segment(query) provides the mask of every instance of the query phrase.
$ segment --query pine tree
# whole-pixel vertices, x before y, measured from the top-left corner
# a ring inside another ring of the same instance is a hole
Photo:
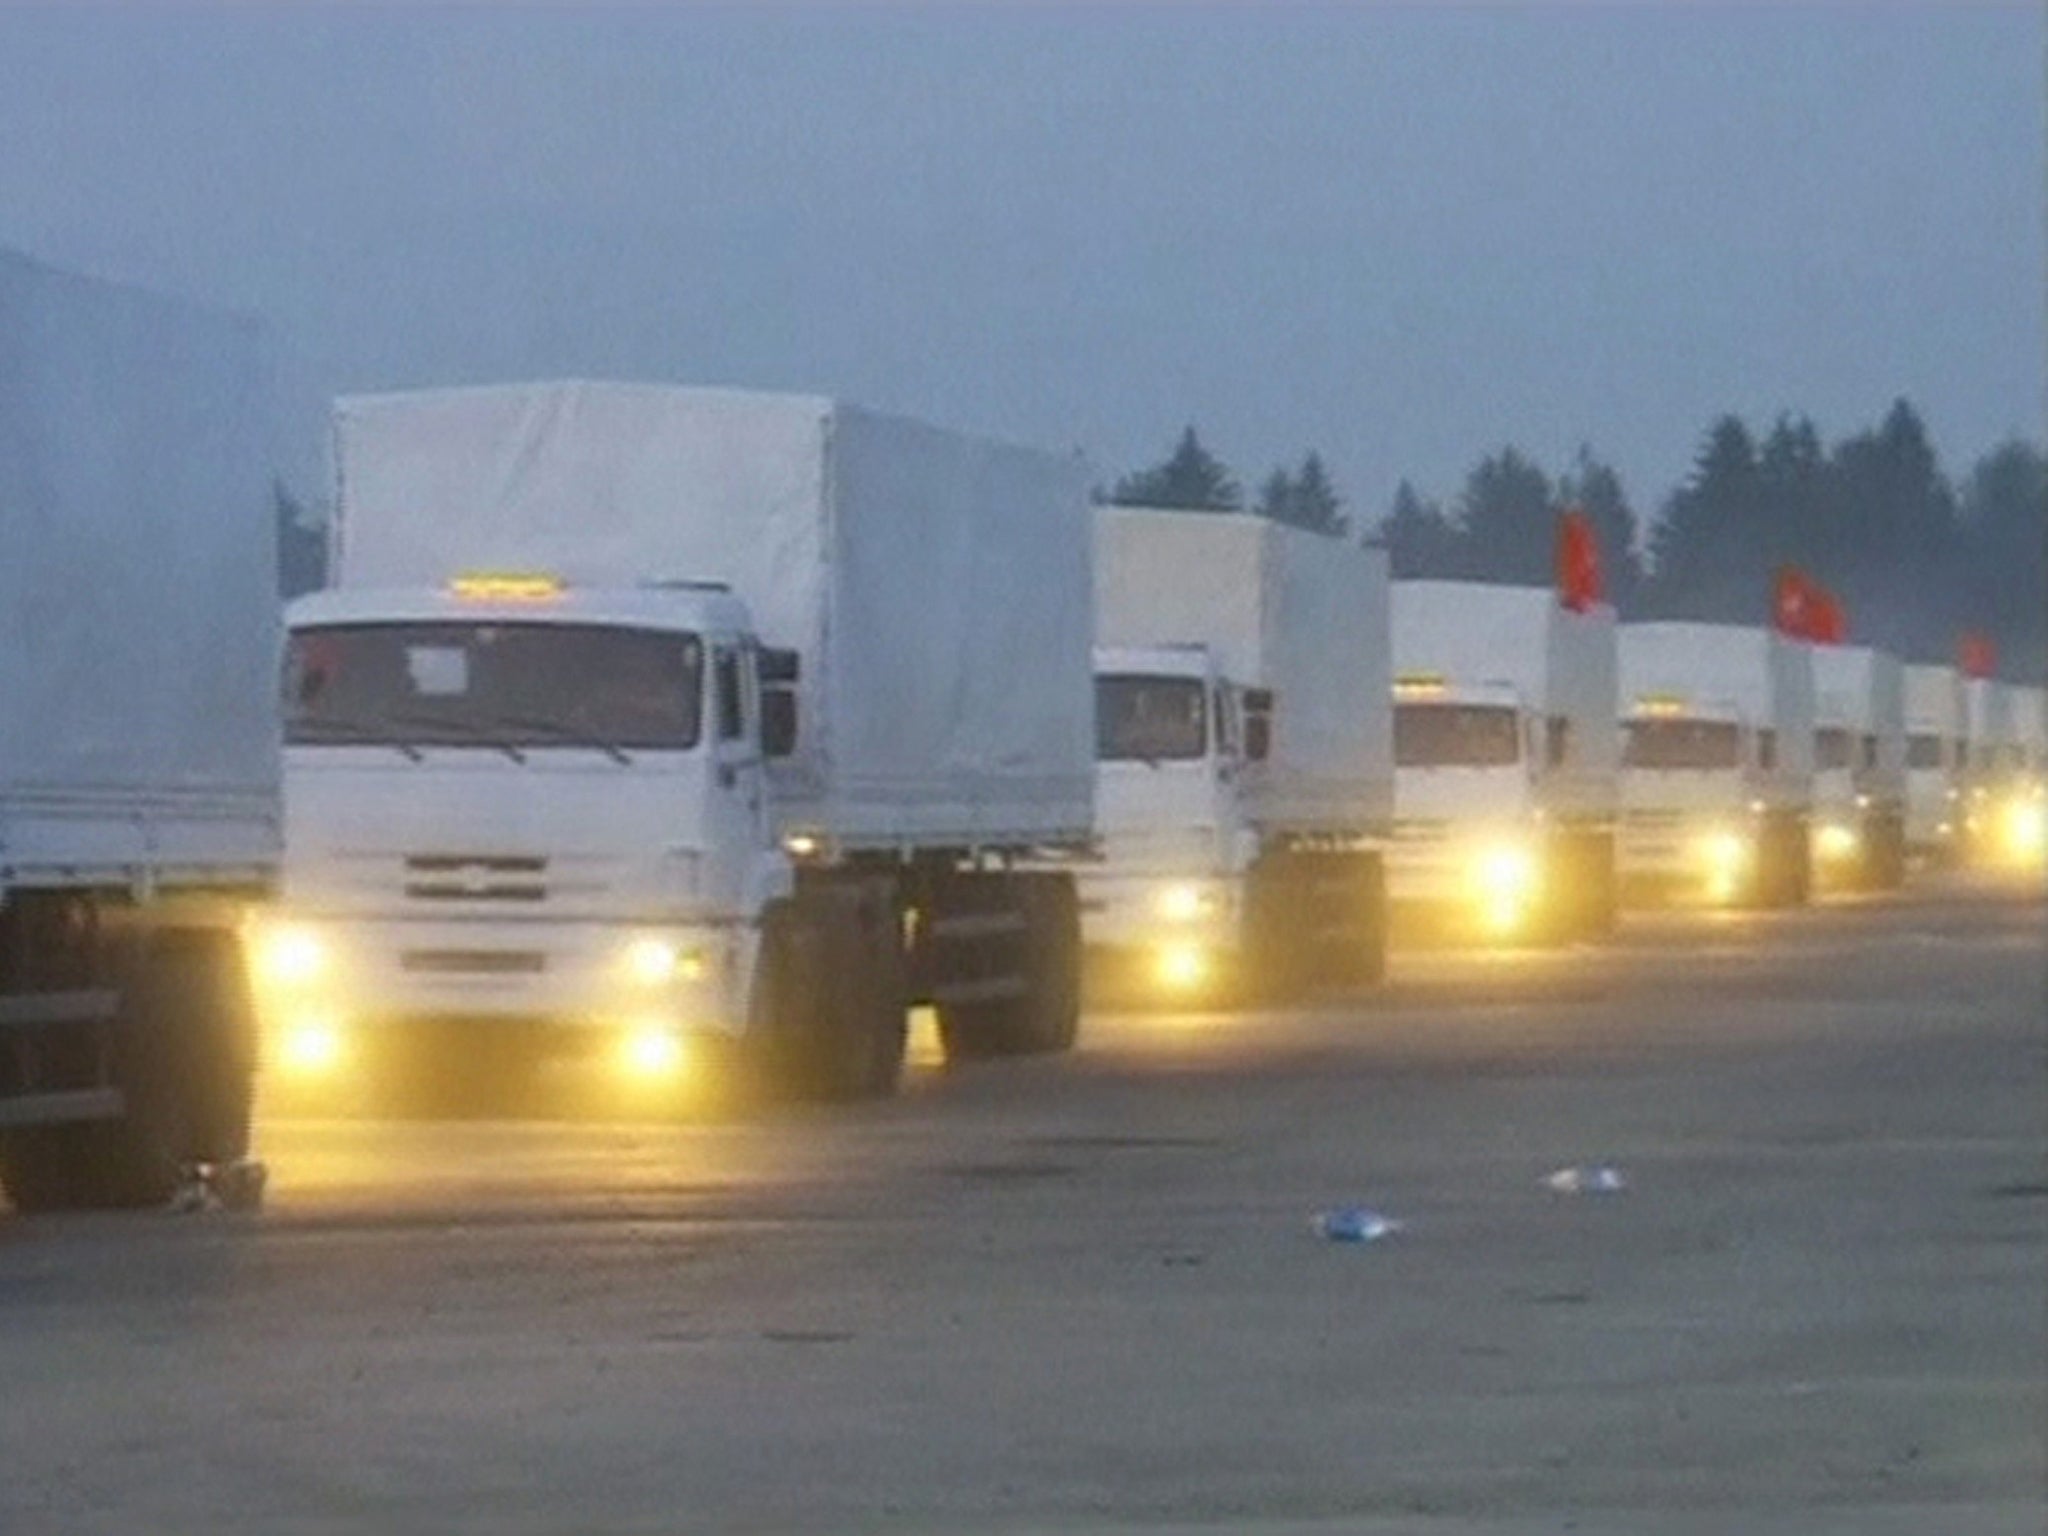
[[[1342,536],[1348,529],[1349,521],[1342,512],[1342,498],[1338,495],[1319,454],[1311,449],[1305,456],[1293,482],[1292,521],[1305,529],[1334,536]]]
[[[1456,574],[1456,530],[1437,503],[1424,499],[1405,478],[1399,483],[1390,512],[1379,525],[1380,538],[1387,547],[1392,577],[1396,579],[1443,578]]]
[[[1296,493],[1294,481],[1284,468],[1276,467],[1261,484],[1254,510],[1259,516],[1278,522],[1291,524],[1295,519]]]
[[[1187,425],[1172,454],[1158,466],[1121,477],[1109,496],[1113,504],[1190,510],[1233,511],[1242,505],[1242,490],[1226,466],[1201,444],[1195,426]]]
[[[1742,420],[1730,413],[1711,425],[1688,481],[1670,496],[1651,537],[1652,571],[1647,593],[1650,608],[1659,616],[1760,623],[1767,609],[1769,573],[1784,559],[1784,552],[1761,526],[1761,483],[1754,440]]]
[[[1460,500],[1460,572],[1472,579],[1545,586],[1553,579],[1555,498],[1549,477],[1514,447],[1509,446],[1483,459],[1469,472]]]

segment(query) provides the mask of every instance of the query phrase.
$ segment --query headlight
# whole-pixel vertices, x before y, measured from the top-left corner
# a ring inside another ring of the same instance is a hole
[[[655,935],[645,935],[631,941],[623,952],[622,967],[627,977],[637,985],[648,988],[656,988],[678,981],[701,980],[708,968],[706,957],[700,952],[686,948],[674,940]]]
[[[1539,874],[1537,858],[1529,849],[1517,844],[1500,844],[1481,849],[1473,864],[1473,878],[1481,894],[1492,900],[1525,900],[1535,892]]]
[[[2008,807],[2004,825],[2005,842],[2009,854],[2015,858],[2030,859],[2041,856],[2048,843],[2048,816],[2044,816],[2044,807],[2039,801],[2018,801]]]
[[[1155,978],[1161,986],[1173,991],[1186,992],[1197,990],[1209,980],[1211,972],[1210,958],[1206,950],[1195,944],[1170,944],[1156,952],[1154,963]]]
[[[1725,829],[1719,829],[1702,836],[1695,847],[1696,858],[1711,874],[1733,876],[1746,868],[1751,858],[1751,847],[1747,839],[1736,833]]]
[[[1216,909],[1215,893],[1195,883],[1168,885],[1157,893],[1154,904],[1156,913],[1162,920],[1172,923],[1193,923],[1209,915]]]
[[[621,1068],[630,1076],[645,1080],[660,1080],[674,1077],[683,1070],[687,1054],[684,1039],[678,1031],[659,1023],[637,1026],[628,1031],[620,1045],[619,1060]]]
[[[261,982],[275,988],[302,988],[320,979],[328,969],[330,954],[325,942],[315,931],[299,926],[279,926],[263,932],[257,940],[255,960],[256,974]]]
[[[1820,827],[1816,836],[1815,849],[1822,859],[1838,861],[1854,855],[1860,846],[1860,838],[1854,828],[1838,823],[1827,823]]]
[[[316,1077],[328,1075],[339,1066],[346,1052],[345,1037],[339,1024],[323,1015],[292,1020],[277,1036],[272,1056],[276,1065],[294,1076]]]

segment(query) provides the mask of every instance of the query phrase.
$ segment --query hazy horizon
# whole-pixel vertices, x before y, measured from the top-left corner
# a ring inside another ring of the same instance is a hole
[[[1359,519],[1378,518],[1401,477],[1446,500],[1479,455],[1511,442],[1556,472],[1583,440],[1616,466],[1645,514],[1684,473],[1711,417],[1808,412],[1830,440],[1874,423],[1900,394],[1920,408],[1952,474],[2011,434],[2039,437],[2043,415],[2043,18],[2039,8],[1518,8],[1485,9],[743,10],[0,10],[0,241],[41,260],[249,310],[269,321],[308,399],[341,392],[541,376],[652,378],[826,392],[968,428],[1089,452],[1105,478],[1160,457],[1189,420],[1251,487],[1276,462],[1321,450]]]

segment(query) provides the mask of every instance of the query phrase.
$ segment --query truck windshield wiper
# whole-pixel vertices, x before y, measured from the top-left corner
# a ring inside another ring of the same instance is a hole
[[[630,765],[633,760],[628,752],[615,742],[587,730],[551,720],[535,717],[511,716],[492,716],[494,723],[515,730],[541,732],[561,740],[588,747],[604,754],[620,765]]]
[[[288,744],[313,744],[304,741],[290,742],[289,737],[299,733],[333,733],[360,744],[390,747],[415,763],[423,761],[424,756],[419,747],[411,742],[392,737],[385,727],[392,722],[331,715],[319,715],[295,722],[288,731]]]
[[[526,760],[525,755],[516,744],[496,736],[485,726],[453,716],[426,714],[408,714],[390,717],[394,723],[432,731],[450,730],[461,733],[486,746],[502,752],[515,763],[523,765]]]

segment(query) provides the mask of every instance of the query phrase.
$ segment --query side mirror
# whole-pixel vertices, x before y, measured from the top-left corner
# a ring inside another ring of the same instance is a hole
[[[761,683],[766,687],[794,685],[800,679],[800,656],[794,649],[762,647],[758,654],[758,670]]]
[[[1268,759],[1271,749],[1272,714],[1274,706],[1274,695],[1271,689],[1251,688],[1243,692],[1243,723],[1244,755],[1248,762],[1262,762]]]
[[[798,716],[796,696],[792,690],[784,687],[764,691],[761,697],[761,735],[763,756],[771,760],[787,758],[795,752],[798,732]]]

